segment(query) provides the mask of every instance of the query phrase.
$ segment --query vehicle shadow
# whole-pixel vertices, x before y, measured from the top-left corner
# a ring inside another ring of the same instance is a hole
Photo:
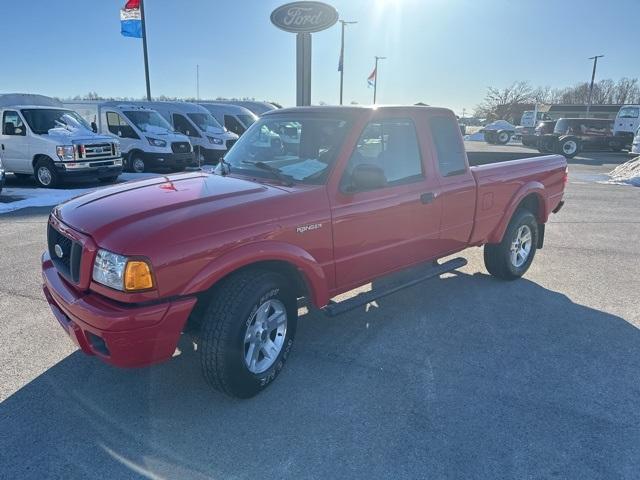
[[[576,164],[589,166],[618,165],[625,163],[635,157],[635,155],[631,155],[626,152],[584,152],[573,158],[567,160],[568,165]]]
[[[525,279],[503,283],[483,274],[453,274],[432,280],[380,300],[377,304],[331,319],[314,310],[301,317],[292,357],[279,379],[258,397],[243,401],[228,398],[208,388],[201,378],[197,354],[185,340],[182,354],[160,366],[138,370],[116,370],[76,351],[0,404],[0,476],[6,478],[446,478],[636,478],[640,467],[640,331],[620,317],[573,303],[569,298]]]

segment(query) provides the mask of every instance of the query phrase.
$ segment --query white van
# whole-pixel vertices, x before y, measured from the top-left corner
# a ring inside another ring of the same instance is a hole
[[[634,136],[640,126],[640,105],[626,105],[621,107],[615,119],[613,132],[614,136],[623,137],[624,139],[624,148],[630,148],[634,138]]]
[[[174,130],[188,136],[192,145],[199,165],[204,163],[217,164],[219,160],[238,139],[238,135],[228,131],[204,108],[196,103],[163,101],[156,101],[152,102],[133,102],[137,105],[146,106],[155,110],[161,115],[173,126]]]
[[[217,103],[222,104],[235,105],[240,106],[246,108],[255,114],[255,115],[260,116],[264,113],[279,108],[274,105],[270,103],[266,102],[256,101],[234,100],[215,100],[206,103]]]
[[[633,139],[632,144],[630,151],[630,153],[640,155],[640,128],[639,126],[635,133],[635,135]]]
[[[64,103],[67,107],[76,110],[84,119],[90,123],[94,131],[109,135],[120,140],[124,166],[125,170],[140,173],[159,167],[179,171],[195,164],[193,150],[188,138],[182,134],[175,132],[172,126],[157,112],[153,109],[141,106],[136,102],[114,101],[103,102],[89,101]]]
[[[2,119],[2,128],[0,138],[0,146],[5,170],[19,176],[34,176],[38,185],[44,187],[53,187],[63,180],[83,177],[96,178],[104,182],[115,182],[123,168],[118,139],[94,133],[89,124],[75,112],[66,108],[57,100],[40,95],[22,94],[0,95],[0,115]]]
[[[253,112],[244,107],[237,105],[208,102],[198,103],[210,112],[218,122],[228,130],[240,136],[259,118]]]

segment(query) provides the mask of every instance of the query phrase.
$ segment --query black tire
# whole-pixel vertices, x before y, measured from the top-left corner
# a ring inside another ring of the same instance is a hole
[[[293,289],[284,277],[277,273],[261,270],[253,269],[239,272],[226,279],[214,290],[212,299],[201,319],[200,333],[196,337],[200,339],[198,347],[203,375],[209,384],[218,390],[230,396],[241,398],[253,397],[269,385],[280,373],[289,355],[294,340],[297,322],[297,298]],[[273,363],[263,372],[257,373],[251,372],[245,360],[246,350],[245,336],[250,327],[259,307],[269,300],[276,300],[283,304],[286,312],[286,330],[281,348]]]
[[[512,136],[512,134],[507,131],[499,131],[496,136],[496,143],[502,145],[506,145],[511,140]]]
[[[133,152],[126,157],[125,165],[125,169],[127,172],[138,173],[142,173],[148,171],[148,167],[145,162],[141,154],[137,152]]]
[[[576,156],[581,150],[581,145],[580,140],[576,137],[567,137],[560,140],[558,144],[558,153],[562,155],[566,158],[572,158]]]
[[[37,161],[34,167],[34,175],[36,183],[39,187],[46,188],[55,188],[59,183],[59,177],[53,161],[47,158],[42,158]]]
[[[104,177],[99,179],[100,182],[103,183],[113,183],[117,181],[118,177],[118,175],[116,175],[114,176]]]
[[[497,244],[486,244],[484,247],[484,260],[485,266],[491,275],[504,280],[514,280],[524,275],[530,266],[536,253],[539,235],[539,228],[535,216],[529,211],[525,209],[520,209],[516,211],[509,224],[501,242]],[[531,242],[530,249],[525,261],[520,265],[516,265],[512,260],[512,252],[511,248],[521,227],[528,226],[531,236]]]

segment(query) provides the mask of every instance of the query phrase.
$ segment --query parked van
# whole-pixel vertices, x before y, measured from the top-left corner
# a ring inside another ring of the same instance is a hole
[[[214,118],[208,110],[195,103],[158,101],[156,102],[133,102],[137,105],[146,106],[155,110],[161,115],[173,126],[174,130],[188,136],[193,147],[198,165],[205,163],[217,164],[220,158],[224,156],[229,148],[237,141],[238,135],[228,131]]]
[[[0,138],[0,147],[5,170],[19,176],[33,176],[40,187],[53,187],[64,180],[82,177],[96,178],[104,182],[114,182],[123,169],[119,141],[110,136],[96,134],[85,120],[72,110],[64,107],[59,101],[45,96],[26,94],[0,94],[0,115],[2,119],[2,128]]]
[[[198,104],[209,111],[213,115],[216,120],[228,130],[240,136],[259,118],[247,108],[237,105],[207,102]]]
[[[148,107],[140,106],[135,102],[113,101],[106,102],[94,101],[64,103],[67,107],[76,110],[84,119],[90,123],[94,131],[120,139],[124,166],[125,170],[140,173],[160,167],[180,171],[195,164],[193,150],[188,138],[182,134],[174,132],[173,127],[156,111]]]
[[[255,114],[255,115],[260,116],[268,111],[273,110],[278,108],[274,105],[268,102],[252,101],[230,100],[216,100],[209,103],[215,103],[233,105],[237,105],[246,108]]]
[[[614,136],[623,138],[623,148],[631,148],[634,136],[640,125],[640,105],[626,105],[621,107],[616,117],[614,125]]]
[[[633,139],[632,144],[630,151],[630,153],[640,155],[640,126],[636,131]]]

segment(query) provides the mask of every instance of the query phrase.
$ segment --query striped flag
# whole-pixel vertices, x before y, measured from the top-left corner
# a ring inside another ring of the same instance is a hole
[[[369,87],[373,87],[375,83],[377,74],[377,66],[370,75],[367,80],[368,84]]]
[[[141,12],[140,7],[140,0],[128,0],[124,7],[120,12],[121,24],[121,34],[124,36],[136,38],[142,38]]]

